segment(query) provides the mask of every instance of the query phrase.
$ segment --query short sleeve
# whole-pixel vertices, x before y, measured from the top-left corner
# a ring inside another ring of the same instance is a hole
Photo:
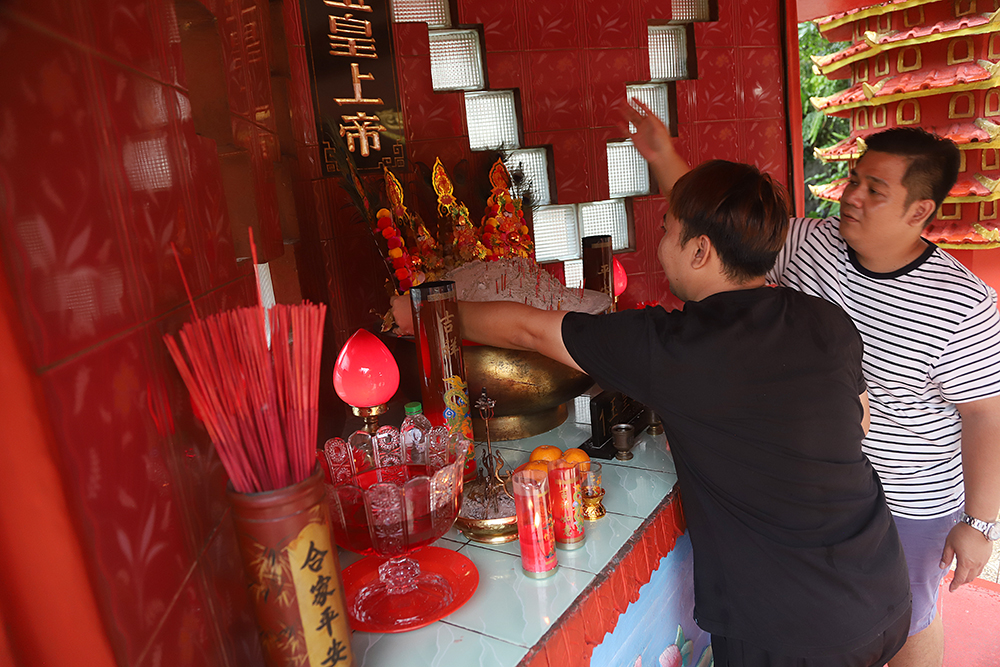
[[[937,384],[944,399],[953,403],[964,403],[1000,395],[1000,312],[997,308],[997,294],[989,287],[986,296],[976,304],[947,343],[938,361],[931,370],[931,379]]]
[[[806,218],[794,218],[789,221],[788,231],[784,245],[779,253],[774,266],[766,275],[767,282],[775,284],[781,284],[781,279],[790,262],[796,255],[806,239],[823,221],[822,219]]]

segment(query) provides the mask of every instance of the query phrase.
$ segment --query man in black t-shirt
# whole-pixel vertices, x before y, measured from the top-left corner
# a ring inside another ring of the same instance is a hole
[[[783,189],[751,166],[712,160],[681,178],[673,188],[658,255],[673,293],[686,303],[683,311],[668,312],[658,307],[599,316],[534,309],[517,303],[459,303],[462,334],[470,340],[496,346],[537,351],[591,375],[602,387],[617,389],[654,409],[662,418],[675,462],[694,554],[696,623],[711,634],[716,667],[880,667],[904,644],[909,621],[910,598],[906,564],[878,477],[860,450],[867,419],[867,400],[861,368],[862,343],[848,315],[836,305],[789,289],[766,287],[764,279],[784,241],[789,217]],[[393,312],[404,334],[413,328],[407,300],[396,299]]]

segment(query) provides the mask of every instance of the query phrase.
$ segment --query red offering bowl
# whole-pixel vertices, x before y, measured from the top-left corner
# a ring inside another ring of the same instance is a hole
[[[420,628],[449,614],[468,601],[478,585],[478,573],[470,559],[455,552],[443,557],[439,548],[425,547],[442,536],[453,524],[459,512],[462,495],[465,454],[471,443],[460,434],[450,435],[445,427],[437,427],[415,441],[404,439],[395,427],[384,426],[373,436],[359,430],[346,441],[338,438],[326,442],[325,455],[331,481],[326,486],[334,535],[338,546],[368,556],[344,570],[345,593],[353,629],[374,632],[400,632]]]

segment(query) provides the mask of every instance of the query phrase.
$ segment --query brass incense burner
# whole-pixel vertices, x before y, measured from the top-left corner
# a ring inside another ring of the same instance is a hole
[[[493,449],[490,434],[490,425],[496,402],[488,396],[484,387],[476,404],[485,428],[485,445],[480,454],[477,478],[466,484],[463,493],[463,504],[455,523],[469,539],[480,543],[495,544],[505,543],[517,539],[517,522],[512,489],[512,471],[501,474],[506,464],[500,452]]]
[[[470,396],[478,395],[486,385],[498,406],[490,424],[490,434],[493,440],[502,441],[525,438],[546,432],[562,424],[567,418],[568,412],[565,404],[591,387],[594,381],[583,373],[535,352],[509,350],[489,346],[465,345],[463,351],[469,385]],[[485,424],[483,418],[473,415],[473,428],[476,439],[485,439]]]
[[[484,387],[488,388],[490,396],[497,404],[490,425],[490,437],[494,442],[521,439],[546,432],[562,424],[568,417],[566,403],[590,388],[594,382],[589,376],[535,352],[510,350],[465,342],[462,347],[470,398],[481,394]],[[393,350],[400,370],[401,388],[406,396],[420,397],[419,366],[412,337],[399,337]],[[473,412],[472,417],[475,440],[480,441],[487,439],[484,419]]]

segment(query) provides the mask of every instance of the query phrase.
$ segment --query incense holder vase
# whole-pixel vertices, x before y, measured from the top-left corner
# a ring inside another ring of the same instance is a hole
[[[264,655],[269,667],[302,666],[320,667],[330,665],[351,667],[355,664],[350,645],[350,631],[336,548],[331,533],[322,472],[318,467],[312,476],[301,482],[278,490],[249,494],[236,493],[230,484],[227,495],[231,504],[237,537]]]

